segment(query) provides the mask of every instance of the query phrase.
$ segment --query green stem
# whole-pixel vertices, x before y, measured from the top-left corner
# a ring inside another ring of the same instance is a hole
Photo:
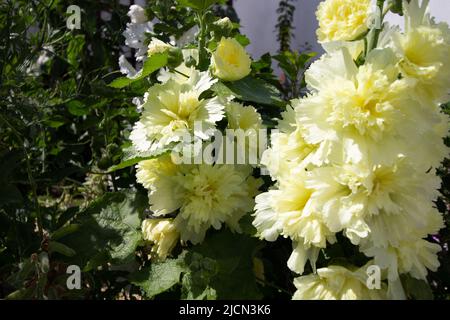
[[[174,72],[179,74],[187,78],[189,78],[189,76],[184,73],[179,71],[175,69],[173,69]]]
[[[207,69],[208,65],[208,59],[206,49],[206,27],[204,19],[204,13],[202,12],[198,12],[197,15],[200,30],[199,33],[198,45],[199,57],[198,65],[199,70],[204,71]]]
[[[369,33],[368,38],[368,47],[366,52],[366,56],[371,51],[377,47],[379,38],[382,28],[384,16],[385,14],[383,10],[384,6],[385,0],[377,0],[377,6],[378,10],[377,14],[380,16],[376,17],[379,19],[379,25],[376,23]]]

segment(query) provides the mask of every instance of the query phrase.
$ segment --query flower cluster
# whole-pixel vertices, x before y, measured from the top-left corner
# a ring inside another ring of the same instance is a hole
[[[165,155],[156,159],[142,161],[137,168],[137,181],[150,191],[149,194],[150,208],[154,216],[159,217],[177,213],[173,221],[174,227],[180,234],[182,242],[190,241],[194,244],[202,242],[205,236],[206,231],[211,227],[219,230],[224,222],[231,230],[240,231],[238,223],[241,217],[251,211],[254,205],[253,197],[256,195],[260,182],[251,176],[251,167],[245,166],[198,164],[200,165],[175,165],[169,155]]]
[[[427,1],[412,0],[403,3],[406,26],[403,33],[396,28],[384,28],[377,47],[365,54],[364,64],[354,59],[351,42],[325,46],[328,52],[306,71],[306,80],[310,93],[304,98],[292,101],[279,123],[279,131],[271,136],[272,147],[265,152],[263,160],[276,184],[273,189],[256,197],[256,210],[254,224],[262,238],[273,242],[279,235],[293,239],[293,251],[287,265],[295,272],[302,274],[309,259],[314,271],[320,251],[336,241],[336,234],[341,233],[387,274],[390,298],[402,298],[399,275],[407,273],[418,279],[426,279],[428,270],[435,271],[439,265],[437,256],[440,246],[427,240],[428,235],[437,233],[443,226],[442,217],[434,205],[441,182],[434,172],[448,152],[443,141],[448,132],[448,119],[440,110],[440,104],[448,99],[450,60],[450,30],[447,24],[436,24],[427,13]],[[310,299],[357,299],[380,298],[386,295],[385,288],[368,293],[364,282],[354,272],[342,267],[330,266],[316,271],[317,275],[302,276],[294,281],[298,289],[293,298]],[[318,32],[320,41],[353,40],[366,29],[365,19],[369,1],[356,1],[328,0],[319,5],[318,16],[320,28]]]
[[[130,23],[127,23],[127,27],[123,34],[125,38],[125,45],[131,49],[135,49],[135,58],[137,62],[145,61],[147,48],[146,41],[146,34],[152,32],[153,28],[153,24],[147,17],[144,8],[138,5],[131,5],[129,9],[128,15],[130,18]],[[125,55],[121,55],[119,58],[120,71],[130,77],[136,75],[137,71],[128,60]]]
[[[231,94],[219,94],[212,88],[220,81],[228,82],[242,79],[251,73],[251,60],[244,48],[235,38],[223,36],[217,41],[215,50],[199,52],[200,49],[185,48],[181,45],[168,44],[153,36],[146,49],[147,59],[151,59],[156,55],[181,53],[180,62],[168,60],[167,65],[159,70],[157,81],[146,92],[138,107],[141,112],[140,119],[136,122],[130,135],[134,150],[142,154],[152,155],[136,165],[136,177],[138,182],[148,190],[149,202],[152,217],[143,221],[142,228],[143,237],[151,247],[150,257],[157,259],[165,259],[180,240],[182,244],[198,244],[204,240],[207,230],[211,228],[218,229],[225,225],[235,232],[240,232],[239,220],[246,214],[252,212],[255,203],[254,199],[262,182],[253,176],[253,168],[247,164],[222,164],[217,162],[207,163],[178,163],[179,158],[186,156],[183,152],[191,147],[195,152],[202,151],[195,148],[197,142],[211,141],[217,131],[232,129],[259,129],[262,125],[261,117],[254,107],[244,105],[236,101]],[[218,29],[221,25],[229,31],[235,26],[228,20],[220,19],[215,22]],[[206,56],[210,65],[205,68],[200,65],[201,56]],[[193,139],[186,142],[186,134]],[[172,151],[171,155],[164,151]]]

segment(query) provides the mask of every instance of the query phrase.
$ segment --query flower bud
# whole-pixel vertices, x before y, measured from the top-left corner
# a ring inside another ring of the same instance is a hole
[[[225,81],[237,81],[249,75],[251,71],[251,59],[241,44],[233,38],[222,38],[212,56],[212,64],[211,66],[213,74],[217,77]]]

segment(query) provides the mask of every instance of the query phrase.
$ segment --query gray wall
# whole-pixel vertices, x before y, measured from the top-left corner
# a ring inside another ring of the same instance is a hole
[[[277,19],[276,10],[278,6],[279,0],[234,0],[234,6],[241,20],[242,28],[242,32],[249,36],[252,42],[248,49],[254,58],[258,58],[261,55],[267,52],[276,53],[278,46],[276,39],[275,27]],[[293,49],[300,49],[302,44],[309,42],[312,46],[312,50],[321,52],[320,46],[317,44],[315,32],[317,28],[317,23],[315,13],[317,7],[321,0],[297,0],[297,7],[294,22],[296,28],[294,32],[295,38],[292,45]],[[430,10],[432,15],[435,16],[437,21],[445,21],[450,24],[450,0],[430,0]],[[402,17],[390,14],[386,17],[389,22],[402,24]]]

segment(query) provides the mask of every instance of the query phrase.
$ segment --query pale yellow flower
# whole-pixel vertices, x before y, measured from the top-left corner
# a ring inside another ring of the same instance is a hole
[[[157,53],[162,53],[173,48],[170,44],[164,42],[156,38],[152,38],[152,39],[149,45],[148,46],[148,56],[151,56]]]
[[[219,78],[225,81],[237,81],[249,75],[251,71],[251,60],[248,54],[239,42],[233,38],[222,38],[212,55],[211,62],[211,68],[214,75]]]
[[[319,28],[317,31],[317,35],[319,42],[339,41],[349,41],[354,40],[368,30],[368,22],[370,15],[371,0],[327,0],[320,3],[316,14],[319,24]]]
[[[228,122],[228,127],[231,129],[240,129],[247,130],[251,129],[258,130],[262,128],[262,121],[261,116],[253,106],[245,106],[239,103],[235,102],[231,102],[226,105],[226,114]]]
[[[367,256],[374,258],[374,263],[379,266],[379,267],[388,271],[388,279],[392,281],[399,279],[399,274],[409,273],[415,278],[425,280],[428,273],[427,269],[436,272],[440,264],[438,258],[437,253],[441,251],[440,245],[427,241],[424,239],[419,239],[415,241],[404,241],[397,247],[390,246],[386,247],[380,247],[370,246],[369,244],[361,246],[361,251]]]
[[[420,7],[418,0],[414,0],[409,3],[405,3],[405,16],[406,24],[404,33],[396,32],[392,38],[394,46],[398,54],[401,59],[399,65],[403,76],[417,80],[416,90],[420,98],[424,99],[423,104],[432,104],[429,102],[446,103],[450,98],[449,92],[450,84],[450,29],[447,23],[435,23],[427,13],[428,5],[428,1],[423,1]]]
[[[373,300],[386,299],[387,295],[386,285],[384,285],[379,289],[369,289],[366,285],[367,276],[365,267],[353,271],[341,266],[333,265],[324,268],[318,269],[317,273],[299,277],[293,280],[297,290],[293,296],[293,300]]]
[[[204,99],[200,98],[201,94],[212,86],[218,80],[213,80],[207,72],[200,72],[193,70],[186,81],[180,82],[173,78],[162,84],[157,84],[150,88],[145,97],[145,101],[142,107],[142,114],[140,120],[136,123],[130,136],[134,146],[138,150],[144,152],[158,149],[172,143],[180,143],[186,135],[193,133],[195,138],[206,140],[214,133],[215,123],[221,120],[224,115],[224,106],[220,97],[217,96],[209,99]]]
[[[347,50],[344,48],[326,55],[312,64],[306,75],[306,81],[312,93],[308,96],[293,103],[297,121],[302,129],[302,135],[308,144],[319,144],[317,159],[327,162],[339,161],[345,157],[347,161],[357,162],[363,158],[365,153],[375,163],[391,163],[397,159],[398,155],[403,154],[416,159],[415,164],[423,170],[432,167],[437,167],[444,156],[446,148],[443,142],[441,129],[446,120],[433,110],[421,104],[415,96],[415,80],[399,78],[398,59],[391,48],[372,50],[368,56],[364,65],[357,67]],[[417,146],[419,143],[429,150],[426,154]]]
[[[309,174],[304,185],[315,191],[311,195],[309,210],[313,212],[321,212],[328,228],[335,233],[344,230],[344,234],[355,244],[370,236],[377,246],[398,245],[399,242],[409,238],[413,234],[410,230],[421,230],[436,219],[435,214],[429,211],[438,195],[440,180],[434,173],[427,173],[419,171],[409,164],[404,158],[400,158],[394,165],[373,165],[366,160],[356,164],[346,164],[339,166],[326,166],[314,169]],[[420,236],[426,236],[427,232]]]
[[[157,258],[163,260],[167,257],[175,246],[179,238],[179,234],[176,229],[172,219],[145,219],[142,223],[142,228],[143,239],[152,243],[152,247],[151,252],[156,255]]]
[[[230,154],[228,148],[231,146],[234,150],[235,163],[257,165],[262,152],[265,148],[264,141],[260,137],[260,132],[263,128],[261,116],[253,106],[245,106],[236,102],[229,102],[225,108],[228,123],[226,132],[228,141],[224,141],[222,161],[225,163]]]
[[[173,223],[180,234],[182,241],[190,241],[195,244],[202,242],[206,232],[210,227],[220,229],[225,222],[233,231],[239,231],[239,219],[253,209],[254,203],[253,197],[257,194],[261,181],[251,176],[252,170],[250,166],[220,165],[173,165],[172,160],[168,154],[159,158],[140,162],[137,167],[137,174],[138,182],[148,189],[150,206],[155,216],[162,216],[177,213]]]
[[[303,137],[303,129],[297,124],[295,112],[292,106],[288,105],[286,109],[282,114],[282,118],[278,121],[278,132],[271,132],[271,147],[264,152],[260,163],[265,166],[274,180],[281,179],[285,176],[289,176],[292,170],[300,169],[315,161],[313,152],[317,149],[317,145],[308,144]],[[294,105],[299,101],[294,99],[290,104]]]
[[[293,252],[288,262],[290,269],[298,273],[303,273],[305,263],[309,260],[314,267],[318,252],[317,248],[325,248],[327,241],[331,243],[335,241],[334,235],[326,225],[326,222],[319,212],[306,211],[311,195],[314,190],[306,188],[304,183],[306,174],[302,171],[294,172],[280,180],[276,189],[261,194],[256,197],[255,214],[255,218],[253,224],[256,228],[261,238],[271,241],[275,241],[278,236],[288,237],[294,241]]]

